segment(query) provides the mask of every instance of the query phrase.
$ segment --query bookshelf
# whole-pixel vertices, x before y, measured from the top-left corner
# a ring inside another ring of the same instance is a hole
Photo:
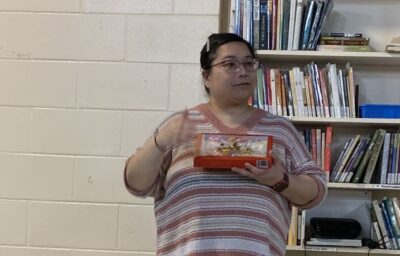
[[[375,103],[400,104],[400,54],[388,53],[384,52],[385,45],[389,43],[393,37],[399,36],[400,17],[397,13],[400,9],[400,0],[333,0],[334,6],[331,14],[327,20],[323,30],[327,32],[352,32],[361,33],[370,39],[371,52],[296,51],[280,50],[258,50],[257,54],[260,61],[272,67],[287,67],[314,62],[320,64],[335,63],[339,66],[350,62],[354,70],[355,83],[359,85],[359,104]],[[310,217],[324,215],[337,214],[333,217],[351,217],[358,218],[363,227],[363,232],[369,232],[371,225],[367,210],[363,208],[363,204],[370,204],[372,200],[380,200],[385,196],[397,196],[400,200],[400,185],[380,184],[328,183],[328,199],[323,205],[305,212],[306,220],[306,231],[308,228]],[[300,130],[307,128],[324,127],[329,125],[333,127],[331,167],[334,166],[347,139],[357,134],[366,137],[378,128],[393,132],[400,128],[400,119],[362,118],[300,117],[287,117]],[[370,250],[366,247],[356,248],[313,246],[302,244],[295,246],[287,246],[287,255],[333,255],[337,256],[346,255],[400,255],[400,250],[392,250],[374,249]],[[220,0],[219,32],[228,32],[231,0]],[[358,205],[357,210],[350,205]]]

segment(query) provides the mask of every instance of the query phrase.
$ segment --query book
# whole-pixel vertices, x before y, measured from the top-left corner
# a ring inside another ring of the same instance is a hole
[[[360,135],[358,134],[353,138],[352,138],[350,143],[348,147],[343,156],[343,158],[338,167],[334,177],[333,177],[335,182],[342,182],[343,180],[341,178],[343,174],[343,170],[347,163],[353,153],[354,149],[358,143],[360,138]]]
[[[333,8],[333,1],[331,0],[322,0],[324,1],[324,5],[321,14],[321,18],[320,18],[318,23],[316,32],[314,37],[313,40],[311,48],[308,50],[313,50],[315,49],[321,34],[324,24],[326,21],[328,16],[330,16],[330,14]]]
[[[298,209],[296,206],[292,206],[291,211],[291,220],[288,235],[288,239],[287,244],[293,246],[297,244],[298,230]]]
[[[296,6],[296,1],[298,0],[290,0],[290,4],[288,26],[288,37],[287,50],[293,50],[293,44],[294,34],[295,24]]]
[[[361,38],[363,37],[362,33],[355,33],[339,32],[332,32],[328,35],[329,34],[325,34],[322,36],[340,37],[352,37]]]
[[[380,228],[384,243],[386,248],[389,249],[393,248],[393,245],[392,245],[388,235],[388,231],[385,224],[382,213],[382,211],[377,200],[372,200],[372,208],[374,212],[376,218]]]
[[[317,6],[316,7],[317,4],[315,0],[309,0],[307,3],[306,9],[304,13],[305,18],[302,30],[302,40],[301,40],[299,49],[304,50],[308,49],[307,48],[312,25],[314,19],[315,13]]]
[[[314,18],[311,26],[309,38],[306,46],[305,50],[312,50],[312,47],[315,36],[317,32],[317,28],[319,23],[319,21],[322,17],[322,13],[324,5],[325,4],[323,0],[318,0]]]
[[[391,135],[391,133],[386,133],[385,135],[384,144],[382,150],[382,155],[380,169],[380,175],[381,173],[380,179],[380,183],[383,184],[387,184],[388,179],[388,168],[389,150]]]
[[[393,231],[393,235],[399,246],[400,244],[400,228],[397,221],[396,216],[396,215],[392,200],[389,198],[385,196],[382,201],[382,203],[384,206],[388,214],[389,219],[389,223],[392,227]]]
[[[356,169],[361,160],[362,157],[367,149],[370,138],[362,138],[359,143],[360,143],[360,147],[357,153],[356,151],[355,154],[356,155],[354,161],[350,167],[350,168],[346,177],[345,183],[350,183]]]
[[[255,49],[259,49],[259,42],[260,34],[259,36],[260,28],[260,1],[252,1],[253,3],[253,25],[252,29],[253,33],[253,46]]]
[[[281,50],[289,50],[293,48],[288,49],[288,41],[290,17],[291,4],[291,0],[280,0],[283,2],[282,5],[282,15],[281,13],[282,18],[282,22],[281,27],[282,27],[281,32]]]
[[[361,45],[368,46],[369,44],[370,39],[369,38],[343,37],[331,37],[323,36],[325,37],[321,37],[319,41],[319,44],[324,45]]]
[[[329,179],[330,172],[331,166],[331,148],[332,142],[333,128],[332,126],[328,126],[326,129],[325,149],[324,155],[325,153],[324,160],[324,166],[325,170],[327,173],[328,181]]]
[[[312,245],[317,246],[315,245],[322,246],[334,246],[353,247],[361,247],[362,245],[362,240],[360,239],[338,239],[318,238],[309,238],[311,239],[305,243],[308,245]]]
[[[292,50],[297,50],[299,49],[300,35],[301,31],[301,27],[303,12],[303,0],[297,0],[296,5],[295,17],[294,28],[293,45]]]
[[[318,44],[316,50],[319,51],[327,51],[346,52],[368,52],[370,51],[370,47],[366,45],[336,45],[322,44]]]
[[[267,49],[267,32],[268,16],[267,18],[268,12],[268,1],[266,0],[260,0],[260,7],[259,5],[260,11],[259,30],[259,49]]]
[[[387,52],[396,53],[400,53],[400,36],[398,37],[394,37],[388,45],[386,45],[385,50]]]
[[[351,182],[354,183],[359,183],[364,174],[367,164],[372,153],[372,148],[373,150],[374,145],[379,134],[379,129],[377,129],[372,136],[372,137],[369,142],[368,147],[363,155],[361,160],[355,171],[354,177],[353,178]]]
[[[365,174],[363,181],[363,183],[367,184],[371,182],[371,179],[375,169],[378,159],[383,143],[386,132],[385,130],[381,129],[379,129],[379,133],[377,137],[374,145],[372,151],[368,164],[366,169]]]
[[[399,249],[399,246],[394,234],[394,229],[392,225],[391,224],[389,214],[383,202],[379,203],[379,205],[381,209],[381,211],[386,228],[388,232],[388,233],[389,241],[390,239],[392,245],[396,250]]]
[[[247,135],[225,134],[203,133],[197,134],[197,139],[195,145],[194,167],[213,168],[225,168],[229,169],[233,167],[243,168],[245,163],[247,162],[259,168],[267,168],[271,166],[272,162],[272,158],[269,153],[272,149],[273,139],[271,136],[263,135]]]

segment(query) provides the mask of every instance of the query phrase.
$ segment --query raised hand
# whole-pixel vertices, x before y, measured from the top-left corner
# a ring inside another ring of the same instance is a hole
[[[190,120],[190,115],[189,110],[186,109],[175,116],[177,117],[172,118],[159,129],[156,138],[158,145],[165,151],[171,148],[175,145],[181,144],[191,140],[195,138],[196,132],[196,126],[191,118]]]

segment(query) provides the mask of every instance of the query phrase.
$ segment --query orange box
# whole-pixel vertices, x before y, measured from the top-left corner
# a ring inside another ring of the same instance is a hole
[[[203,133],[197,135],[197,138],[195,148],[194,167],[213,168],[227,168],[236,167],[243,168],[245,163],[247,162],[255,166],[262,168],[266,168],[270,167],[272,163],[272,159],[269,155],[270,150],[272,150],[273,139],[272,136],[260,135],[246,135],[224,134]]]

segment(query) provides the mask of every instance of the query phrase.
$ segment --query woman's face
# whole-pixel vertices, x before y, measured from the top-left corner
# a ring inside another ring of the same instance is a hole
[[[248,99],[253,93],[256,83],[257,72],[253,70],[249,70],[249,68],[252,64],[253,58],[247,46],[241,42],[230,42],[219,47],[216,52],[217,55],[211,65],[213,66],[209,71],[205,77],[205,81],[206,85],[209,89],[209,93],[210,99],[227,104],[240,104],[247,103]],[[235,66],[235,62],[242,63],[236,70],[231,68]]]

